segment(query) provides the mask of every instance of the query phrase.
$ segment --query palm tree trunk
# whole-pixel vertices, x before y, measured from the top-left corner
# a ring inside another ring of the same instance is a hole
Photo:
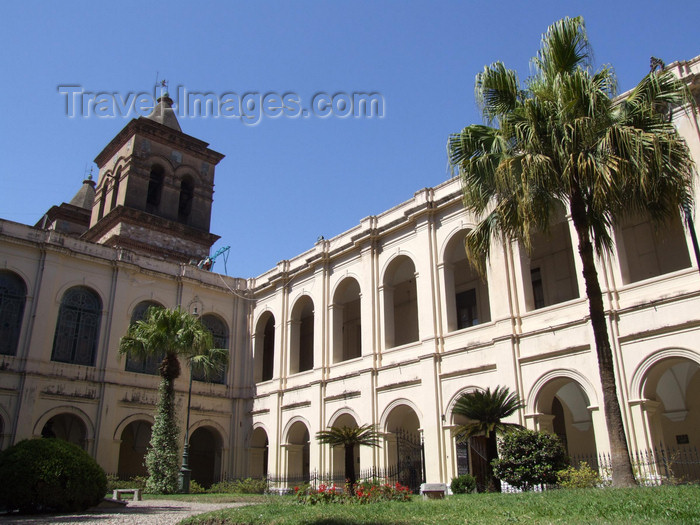
[[[571,197],[571,212],[579,243],[579,254],[582,262],[584,278],[596,348],[603,398],[605,419],[608,432],[612,463],[612,484],[616,487],[632,487],[636,485],[631,463],[616,387],[613,357],[609,338],[602,294],[595,265],[593,245],[590,238],[585,203],[579,187],[574,187]]]

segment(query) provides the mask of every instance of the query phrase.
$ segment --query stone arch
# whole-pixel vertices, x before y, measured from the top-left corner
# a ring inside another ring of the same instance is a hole
[[[294,482],[308,482],[310,478],[310,427],[304,418],[298,416],[291,419],[287,424],[284,431],[285,441],[282,446],[286,449],[286,464],[287,466],[286,475],[289,481]]]
[[[220,481],[223,462],[224,440],[225,433],[220,425],[210,420],[199,421],[196,425],[191,425],[191,431],[189,437],[189,467],[191,471],[191,478],[202,486],[208,488],[214,483]]]
[[[646,358],[636,369],[632,381],[633,388],[632,392],[639,395],[639,399],[643,412],[644,423],[650,445],[657,447],[670,447],[683,449],[700,445],[700,356],[685,349],[670,349],[659,350]]]
[[[275,317],[272,311],[266,308],[258,317],[255,325],[254,340],[253,346],[254,352],[253,360],[254,364],[254,380],[256,383],[273,379],[274,372],[275,340],[276,325],[275,327]]]
[[[362,353],[361,297],[361,288],[358,280],[351,276],[345,276],[338,282],[332,295],[331,313],[332,339],[332,362],[335,363],[361,357]]]
[[[595,398],[590,397],[596,393],[582,375],[571,370],[553,370],[541,376],[531,390],[528,399],[528,413],[533,415],[537,429],[553,433],[558,436],[571,456],[582,458],[590,463],[597,458],[596,439],[591,408],[595,402]]]
[[[386,264],[382,279],[381,293],[383,301],[384,329],[384,338],[385,348],[390,348],[419,341],[419,322],[417,292],[417,273],[414,259],[402,252],[394,257]]]
[[[527,414],[536,413],[536,400],[537,394],[545,384],[554,379],[561,378],[567,378],[578,383],[583,390],[589,401],[591,407],[599,407],[597,392],[595,388],[588,378],[576,370],[568,369],[555,369],[542,374],[533,384],[528,394],[525,404],[525,409]]]
[[[249,436],[249,473],[252,478],[263,478],[267,476],[269,469],[269,434],[265,426],[260,423],[256,423],[253,427],[252,431]]]
[[[154,420],[153,415],[145,412],[138,413],[132,414],[122,419],[116,426],[113,435],[113,439],[118,442],[121,438],[121,435],[125,428],[131,423],[135,421],[143,420],[147,421],[153,425]]]
[[[158,375],[160,366],[165,354],[150,356],[144,359],[127,354],[125,361],[125,371],[153,375]],[[138,301],[130,310],[130,324],[144,319],[149,308],[152,307],[163,307],[163,305],[157,301],[150,299]]]
[[[25,307],[27,300],[27,288],[26,281],[18,274],[13,271],[4,269],[0,269],[0,355],[17,355],[22,330]]]
[[[421,451],[422,445],[422,427],[421,423],[422,417],[415,404],[405,399],[400,399],[389,404],[382,415],[382,424],[380,428],[384,429],[384,440],[383,449],[385,466],[391,470],[395,468],[398,474],[398,481],[416,491],[423,479],[424,467]]]
[[[637,367],[633,373],[630,383],[630,392],[633,399],[643,399],[644,380],[646,379],[649,370],[664,360],[671,358],[683,358],[700,364],[700,357],[697,353],[689,349],[672,347],[656,351],[645,358]]]
[[[137,476],[148,476],[148,472],[145,465],[145,458],[151,439],[151,435],[153,422],[151,417],[145,414],[140,414],[141,417],[129,417],[130,422],[125,425],[119,425],[123,428],[119,434],[119,443],[120,441],[117,475],[120,479],[126,480]]]
[[[315,308],[315,305],[312,297],[308,294],[303,293],[296,298],[291,309],[290,318],[289,365],[288,373],[293,374],[314,369]]]
[[[581,297],[575,265],[574,245],[567,215],[567,210],[562,206],[558,206],[550,222],[548,233],[535,232],[531,234],[531,247],[529,254],[520,243],[522,281],[524,286],[524,299],[526,310],[530,311],[550,306]]]
[[[61,297],[54,334],[51,356],[52,361],[88,366],[95,366],[99,342],[99,337],[103,315],[103,301],[99,293],[92,288],[82,285],[69,287]]]
[[[337,446],[330,449],[331,469],[333,481],[341,485],[349,475],[346,468],[345,461],[345,447],[341,446]],[[356,428],[360,426],[358,417],[352,410],[345,408],[335,412],[329,422],[329,426]],[[355,446],[353,450],[353,456],[352,460],[355,465],[355,473],[359,472],[360,468],[360,446]]]
[[[114,210],[117,206],[118,202],[118,197],[120,189],[122,176],[122,166],[117,167],[115,166],[114,170],[114,174],[112,177],[112,192],[110,202],[110,211]]]
[[[230,352],[230,332],[228,324],[224,318],[217,313],[206,313],[200,316],[200,321],[211,333],[213,337],[215,348],[225,349]],[[193,379],[199,381],[204,381],[219,384],[224,384],[226,378],[228,366],[226,364],[222,369],[211,373],[207,378],[202,370],[193,370]]]
[[[74,443],[86,450],[90,452],[90,447],[94,440],[94,426],[88,415],[80,409],[73,406],[65,405],[52,408],[48,410],[37,419],[33,429],[33,437],[57,437]],[[74,421],[79,422],[79,427],[75,427],[70,425]]]
[[[472,392],[479,390],[484,390],[480,387],[475,385],[471,385],[462,388],[453,395],[450,399],[446,406],[444,415],[445,415],[446,422],[450,425],[455,425],[455,416],[453,411],[456,404],[459,399],[463,395],[467,393]]]
[[[445,286],[446,314],[447,331],[455,331],[471,327],[491,320],[488,282],[486,277],[480,275],[468,260],[464,247],[464,240],[470,229],[466,228],[459,228],[451,234],[445,242],[439,265],[443,274]]]
[[[391,432],[388,426],[389,422],[388,420],[390,415],[397,407],[406,406],[410,408],[416,415],[418,419],[418,428],[420,428],[420,423],[423,419],[422,413],[416,403],[406,398],[399,398],[389,403],[382,412],[378,428],[382,431],[387,432]]]
[[[352,417],[356,421],[359,426],[360,418],[356,411],[349,407],[343,407],[336,410],[328,419],[328,426],[334,426],[336,421],[343,416],[348,415]]]
[[[197,185],[194,178],[188,173],[183,175],[180,179],[178,202],[177,217],[177,221],[187,225],[192,211],[195,194],[197,190]]]

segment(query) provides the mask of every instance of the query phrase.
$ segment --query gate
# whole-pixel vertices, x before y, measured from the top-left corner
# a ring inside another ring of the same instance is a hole
[[[421,483],[425,482],[424,450],[422,441],[419,435],[411,433],[402,429],[396,430],[396,450],[397,454],[396,475],[396,480],[403,485],[408,486],[414,493],[419,491]]]

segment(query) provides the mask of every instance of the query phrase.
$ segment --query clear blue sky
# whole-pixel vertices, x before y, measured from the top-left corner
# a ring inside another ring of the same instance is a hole
[[[243,277],[252,277],[312,247],[319,235],[330,238],[358,224],[362,217],[379,213],[411,197],[415,191],[447,180],[445,145],[448,134],[481,120],[473,95],[474,75],[487,64],[500,59],[525,78],[543,32],[554,21],[565,16],[583,15],[598,65],[612,63],[618,76],[620,92],[630,88],[648,71],[651,54],[666,61],[687,60],[699,54],[699,0],[591,2],[546,1],[456,2],[242,2],[112,2],[106,7],[94,2],[15,2],[3,5],[0,32],[2,87],[0,137],[0,217],[33,225],[50,206],[71,199],[96,155],[129,120],[122,118],[67,118],[58,85],[81,85],[86,91],[129,92],[152,91],[157,72],[173,85],[183,85],[192,92],[295,92],[306,102],[316,93],[379,91],[386,100],[383,119],[299,118],[263,119],[254,127],[235,119],[180,118],[183,131],[210,143],[210,147],[226,155],[217,170],[211,231],[223,237],[212,249],[231,244],[228,274]]]

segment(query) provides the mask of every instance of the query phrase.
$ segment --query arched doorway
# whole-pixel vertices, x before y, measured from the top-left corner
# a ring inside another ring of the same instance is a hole
[[[266,431],[263,428],[259,427],[253,430],[250,443],[250,455],[249,472],[251,477],[256,478],[262,478],[267,477],[268,473],[269,443]]]
[[[332,478],[335,483],[342,487],[348,477],[345,466],[345,446],[336,446],[331,449],[331,468]],[[345,413],[336,418],[331,425],[334,427],[340,427],[357,428],[358,425],[355,419],[351,414]],[[356,477],[360,470],[360,461],[359,446],[355,446],[353,453],[353,461],[355,465],[355,469]]]
[[[559,437],[568,453],[574,459],[579,459],[593,465],[597,460],[597,453],[594,428],[590,409],[590,402],[581,384],[569,377],[556,377],[545,383],[537,394],[535,406],[538,414],[538,423],[539,429],[553,433]]]
[[[275,320],[274,315],[270,312],[264,312],[261,316],[257,323],[254,338],[254,379],[256,383],[269,380],[273,378],[274,364],[275,328]]]
[[[296,421],[289,429],[286,446],[287,452],[287,478],[289,482],[308,482],[310,478],[310,435],[307,427],[302,421]]]
[[[61,413],[50,418],[45,424],[41,432],[41,436],[47,438],[53,438],[62,439],[77,445],[86,450],[86,443],[87,431],[84,422],[78,417],[69,413]]]
[[[684,357],[669,357],[659,361],[649,368],[642,380],[642,395],[646,400],[645,407],[649,432],[657,469],[660,475],[673,477],[687,481],[700,480],[700,466],[697,461],[697,448],[700,443],[700,363]]]
[[[199,427],[190,435],[189,460],[189,466],[191,470],[191,478],[202,486],[208,488],[214,483],[220,480],[222,447],[222,440],[218,432],[214,429],[210,427]]]
[[[654,446],[681,447],[700,445],[700,365],[687,358],[666,358],[659,362],[648,371],[643,382],[643,394],[645,399],[657,402],[655,410],[648,410],[651,435]]]
[[[152,425],[149,421],[141,420],[130,422],[122,431],[117,475],[119,479],[126,480],[130,479],[136,476],[149,476],[145,464],[145,456],[150,442]]]
[[[423,461],[424,456],[422,440],[419,429],[420,423],[419,418],[413,408],[406,404],[397,404],[389,413],[386,419],[385,428],[387,435],[385,439],[385,459],[387,467],[387,476],[391,482],[398,482],[409,487],[415,492],[419,490],[421,483],[425,481],[425,471]]]

